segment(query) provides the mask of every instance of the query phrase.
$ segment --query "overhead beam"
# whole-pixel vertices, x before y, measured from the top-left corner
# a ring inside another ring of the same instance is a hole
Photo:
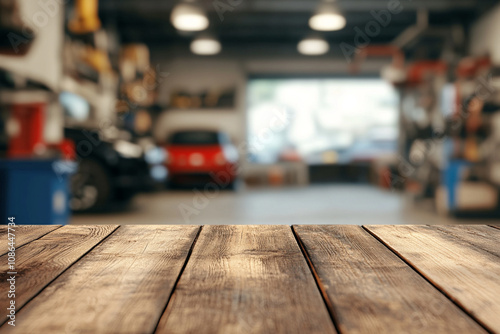
[[[240,4],[234,8],[239,11],[280,12],[309,12],[315,10],[318,2],[309,0],[242,0]],[[153,12],[164,11],[170,11],[177,2],[173,1],[143,0],[139,1],[135,0],[105,0],[100,3],[100,11],[128,10],[149,11]],[[477,0],[421,0],[417,1],[403,0],[399,0],[403,8],[403,11],[414,11],[422,8],[432,11],[447,11],[461,9],[474,9],[479,5]],[[386,9],[390,0],[344,0],[339,2],[339,6],[345,11],[356,12]],[[209,11],[215,11],[214,4],[218,1],[229,4],[228,0],[201,0],[198,2]],[[492,4],[496,1],[490,0],[484,0],[485,5]]]

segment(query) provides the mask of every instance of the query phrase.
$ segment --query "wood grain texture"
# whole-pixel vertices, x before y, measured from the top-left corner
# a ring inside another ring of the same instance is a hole
[[[369,230],[449,297],[492,332],[500,332],[500,262],[498,257],[482,249],[460,239],[433,226],[366,226]]]
[[[486,333],[484,329],[417,273],[360,226],[313,226],[294,226],[297,235],[308,255],[336,320],[337,328],[343,333]]]
[[[494,255],[500,257],[500,230],[492,228],[488,226],[480,225],[436,225],[435,228],[453,236],[454,237],[470,244]]]
[[[105,333],[153,333],[167,302],[179,274],[185,262],[192,244],[200,228],[196,226],[122,226],[112,235],[59,277],[38,296],[24,307],[18,315],[18,322],[15,331],[5,325],[0,329],[0,333]]]
[[[289,226],[266,226],[204,226],[189,261],[180,279],[169,304],[160,322],[156,333],[317,333],[334,333],[335,329],[314,279]]]
[[[18,310],[32,298],[39,293],[42,289],[76,261],[115,230],[117,226],[106,226],[65,226],[50,233],[37,240],[33,241],[16,251],[16,273],[17,271],[15,303]],[[7,267],[7,255],[0,256],[0,291],[8,291],[7,272],[9,271]],[[0,308],[5,310],[9,302],[7,293],[0,293]],[[4,323],[8,318],[2,316],[0,323]]]
[[[14,228],[15,230],[15,245],[16,249],[53,231],[61,227],[57,225],[18,225]],[[8,226],[0,226],[0,256],[6,254],[8,251],[8,244],[7,240],[8,230]]]

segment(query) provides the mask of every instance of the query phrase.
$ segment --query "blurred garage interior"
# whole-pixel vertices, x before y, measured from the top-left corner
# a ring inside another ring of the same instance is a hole
[[[4,0],[0,2],[0,217],[16,216],[17,224],[438,224],[498,222],[500,215],[500,64],[500,2],[492,0],[193,0],[189,1],[125,0]]]

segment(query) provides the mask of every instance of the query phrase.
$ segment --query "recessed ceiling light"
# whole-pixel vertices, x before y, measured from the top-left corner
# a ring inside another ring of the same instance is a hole
[[[191,42],[190,49],[194,54],[203,55],[213,55],[218,54],[221,50],[221,45],[219,41],[215,39],[211,38],[208,38],[204,37],[206,38],[200,38],[196,39]]]
[[[299,42],[297,48],[300,53],[306,55],[321,55],[327,53],[329,50],[329,44],[324,40],[320,38],[308,38]]]
[[[346,19],[341,14],[332,12],[326,12],[322,13],[318,13],[311,17],[309,21],[309,25],[312,29],[320,31],[334,31],[339,30],[344,28],[346,24]]]
[[[206,15],[202,9],[195,5],[183,3],[176,6],[173,10],[171,16],[171,21],[175,28],[179,30],[186,31],[201,31],[206,29],[209,25],[209,21]]]

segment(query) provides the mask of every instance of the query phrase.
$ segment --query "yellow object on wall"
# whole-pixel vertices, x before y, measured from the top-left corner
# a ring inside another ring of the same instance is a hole
[[[101,23],[98,14],[98,0],[77,0],[74,15],[72,19],[69,23],[68,29],[72,32],[78,34],[83,34],[92,32],[96,31],[101,27]]]

